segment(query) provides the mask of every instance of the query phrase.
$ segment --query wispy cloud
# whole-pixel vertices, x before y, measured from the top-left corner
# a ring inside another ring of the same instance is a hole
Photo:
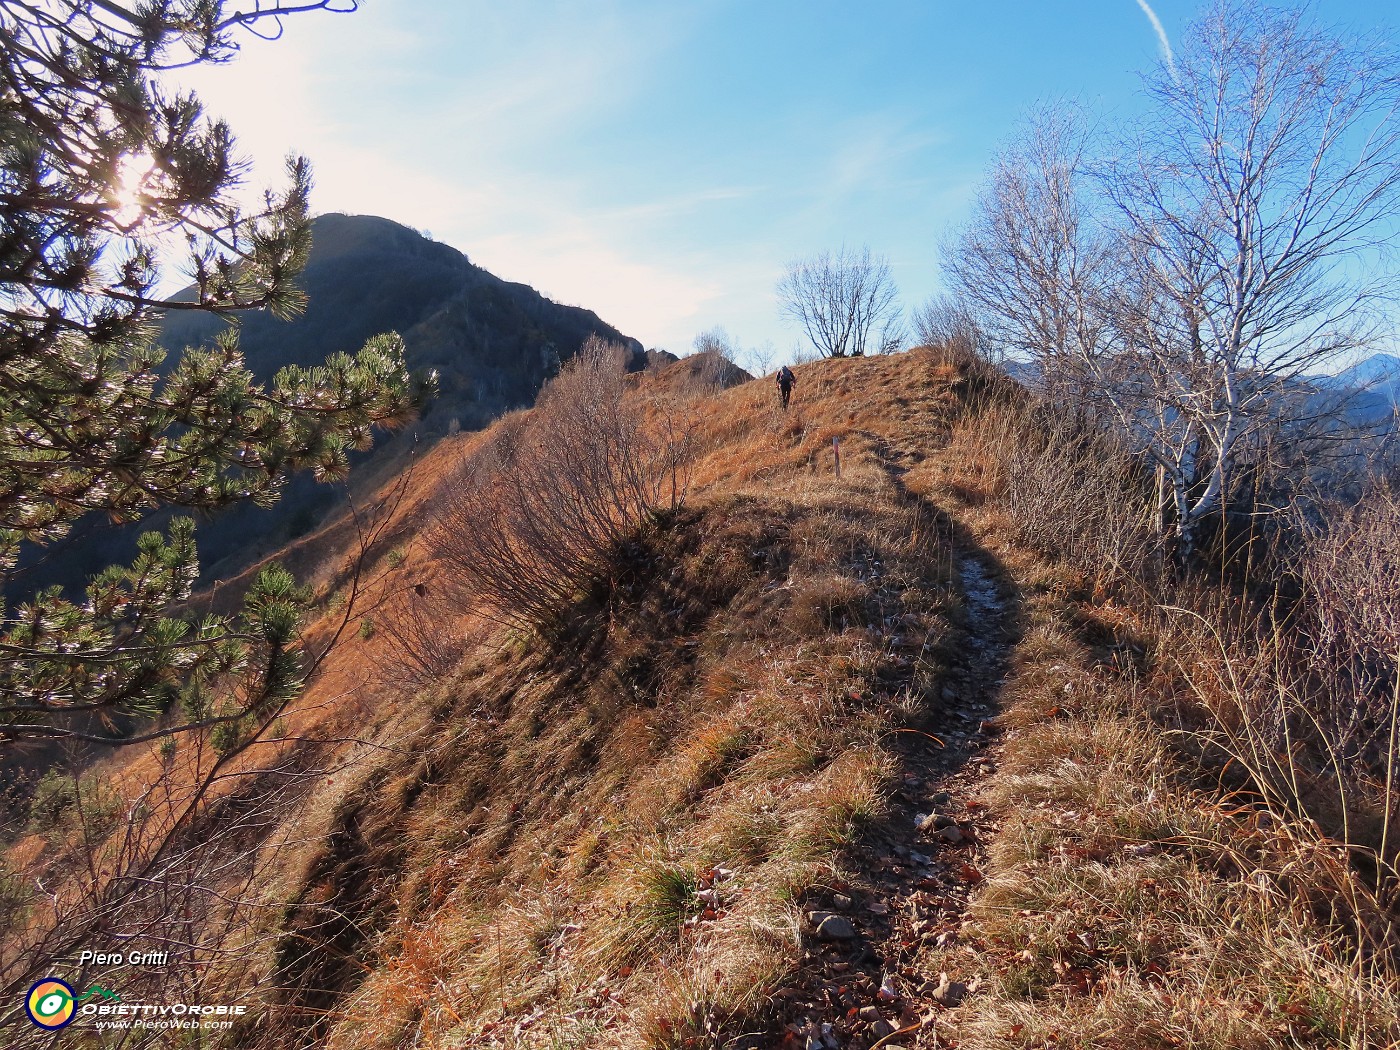
[[[1161,22],[1155,12],[1146,0],[1137,0],[1138,4],[1151,23],[1157,35],[1162,56],[1170,75],[1174,81],[1179,83],[1179,78],[1175,64],[1173,51],[1169,39]]]

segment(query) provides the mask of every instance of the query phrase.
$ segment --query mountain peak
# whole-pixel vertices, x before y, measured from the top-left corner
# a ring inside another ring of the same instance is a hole
[[[439,243],[423,232],[381,216],[339,213],[324,213],[312,221],[313,245],[313,260],[322,263],[341,256],[369,251],[384,252],[401,252],[411,255],[430,253],[452,256],[469,263],[466,255],[451,246]]]
[[[1377,353],[1350,366],[1337,374],[1335,379],[1338,383],[1350,386],[1359,387],[1377,384],[1392,384],[1400,381],[1400,355],[1389,353]]]

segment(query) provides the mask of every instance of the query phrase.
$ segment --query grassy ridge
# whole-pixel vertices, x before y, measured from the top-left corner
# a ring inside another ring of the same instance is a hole
[[[1016,386],[977,365],[923,349],[883,359],[821,361],[798,369],[798,399],[787,413],[764,381],[718,391],[684,365],[639,379],[630,397],[688,406],[693,454],[686,505],[648,519],[579,594],[568,622],[547,634],[479,621],[468,608],[433,603],[431,639],[452,636],[454,648],[402,675],[385,615],[393,602],[442,593],[443,570],[420,539],[471,440],[448,441],[423,460],[384,522],[355,616],[370,628],[348,633],[276,743],[258,746],[238,767],[251,784],[278,784],[277,809],[254,813],[232,789],[214,791],[202,834],[239,845],[238,907],[208,912],[206,935],[227,923],[198,988],[234,992],[257,1008],[225,1045],[244,1047],[644,1047],[694,1050],[803,1044],[787,1022],[817,950],[807,905],[863,878],[868,834],[901,791],[899,729],[936,727],[972,628],[961,570],[967,558],[1002,574],[997,590],[1020,626],[995,662],[1006,669],[999,741],[982,762],[979,885],[949,934],[869,947],[900,970],[908,1031],[883,1046],[1384,1047],[1400,1040],[1391,921],[1373,884],[1321,825],[1253,790],[1211,742],[1181,659],[1184,638],[1145,601],[1154,563],[1137,476],[1110,448],[1057,434]],[[136,756],[102,774],[110,791],[135,795],[157,780],[173,793],[196,755]],[[16,887],[55,879],[51,860],[78,847],[30,835],[6,857]],[[331,618],[347,599],[346,553],[330,533],[298,556],[315,564]],[[840,999],[844,1050],[878,1043]],[[949,982],[969,990],[959,1001],[917,991]]]
[[[242,1037],[296,1043],[287,1018],[300,1018],[326,1046],[396,1046],[421,1038],[443,1046],[708,1046],[724,1032],[766,1029],[768,998],[802,954],[801,903],[810,887],[837,878],[848,847],[884,803],[894,763],[885,742],[941,689],[941,656],[961,605],[947,539],[892,482],[874,425],[894,419],[930,433],[954,401],[951,375],[912,358],[811,368],[800,405],[784,415],[764,383],[715,394],[699,417],[689,506],[654,522],[621,552],[607,584],[582,598],[573,629],[548,642],[527,633],[489,632],[446,682],[394,701],[416,713],[418,728],[407,738],[403,719],[386,726],[402,759],[384,762],[306,803],[322,846],[303,855],[284,884],[291,894],[265,965],[281,1000],[267,1016],[283,1034]],[[336,952],[305,952],[300,946],[319,936],[335,939]],[[831,438],[840,436],[846,465],[836,480]],[[427,571],[412,555],[399,570],[407,581]],[[373,650],[380,638],[345,643]]]

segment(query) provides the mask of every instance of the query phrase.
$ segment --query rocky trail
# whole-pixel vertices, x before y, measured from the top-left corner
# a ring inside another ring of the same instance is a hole
[[[963,550],[957,566],[967,613],[959,660],[948,672],[940,698],[917,725],[901,730],[889,745],[900,761],[902,781],[883,819],[871,828],[846,862],[850,881],[814,892],[804,903],[808,947],[795,977],[775,995],[781,1046],[813,1050],[891,1050],[936,1046],[940,1015],[956,1008],[977,984],[949,972],[932,981],[909,966],[922,945],[957,943],[970,893],[980,881],[984,844],[997,829],[979,801],[982,784],[998,768],[998,700],[1008,671],[1011,637],[1009,601],[982,555]],[[773,1046],[771,1033],[740,1037],[729,1044],[736,1049]],[[909,684],[912,669],[903,678],[882,683],[891,698]],[[863,568],[878,575],[878,563]]]

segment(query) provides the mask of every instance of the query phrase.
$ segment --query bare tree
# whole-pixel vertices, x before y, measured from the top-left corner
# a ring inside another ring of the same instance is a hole
[[[735,359],[737,352],[734,342],[726,329],[720,326],[716,326],[696,335],[692,343],[694,354],[713,354],[731,361]]]
[[[773,364],[776,354],[776,349],[770,339],[760,346],[747,347],[744,357],[747,368],[754,376],[765,377],[773,371]]]
[[[1393,287],[1394,274],[1376,263],[1395,230],[1393,215],[1400,196],[1400,80],[1393,50],[1378,40],[1346,39],[1307,23],[1304,14],[1221,0],[1190,29],[1173,68],[1161,68],[1147,83],[1155,107],[1098,179],[1124,227],[1132,259],[1130,294],[1117,296],[1118,326],[1132,354],[1101,375],[1111,406],[1143,442],[1166,477],[1181,554],[1191,554],[1200,522],[1221,509],[1245,464],[1282,427],[1305,433],[1332,413],[1299,392],[1298,380],[1375,338],[1380,306]]]
[[[988,358],[993,351],[976,318],[965,302],[946,293],[936,293],[914,311],[913,322],[916,337],[921,345],[940,348],[954,360],[968,360],[974,358]]]
[[[1400,85],[1392,50],[1376,41],[1340,38],[1309,25],[1303,15],[1221,0],[1191,28],[1174,61],[1146,81],[1153,108],[1097,167],[1087,160],[1088,137],[1074,120],[1041,113],[1024,140],[1000,157],[974,218],[945,248],[945,268],[994,344],[1039,360],[1048,376],[1069,375],[1076,402],[1086,399],[1115,421],[1158,470],[1163,526],[1172,528],[1183,561],[1197,549],[1201,524],[1227,509],[1246,477],[1256,476],[1280,438],[1295,442],[1341,431],[1337,404],[1310,392],[1299,380],[1373,338],[1395,275],[1381,263],[1400,191]]]
[[[873,256],[867,246],[855,252],[844,247],[834,256],[829,252],[791,263],[776,286],[783,314],[798,322],[818,354],[825,357],[841,357],[890,352],[899,348],[904,340],[897,289],[885,257]]]
[[[1063,388],[1067,379],[1082,374],[1083,364],[1104,354],[1112,337],[1110,291],[1118,274],[1114,237],[1098,216],[1085,172],[1085,159],[1089,136],[1077,112],[1045,108],[1031,115],[1024,134],[999,156],[970,221],[942,246],[943,267],[952,287],[995,351],[1033,360],[1052,388]]]
[[[691,357],[696,366],[694,374],[697,384],[708,392],[715,392],[722,389],[737,374],[738,368],[736,361],[740,351],[725,328],[717,326],[696,335],[692,343],[694,352]]]

